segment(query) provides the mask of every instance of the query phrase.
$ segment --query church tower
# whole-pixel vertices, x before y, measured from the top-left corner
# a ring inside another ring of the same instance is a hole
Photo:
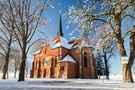
[[[59,36],[63,37],[62,25],[61,14],[60,16],[59,26],[58,29],[57,36]]]

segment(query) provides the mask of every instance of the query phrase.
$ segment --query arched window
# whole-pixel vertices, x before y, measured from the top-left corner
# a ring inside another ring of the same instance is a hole
[[[45,57],[42,62],[43,66],[46,67],[47,63],[48,63]]]
[[[54,58],[52,56],[51,61],[52,66],[53,68],[55,64],[54,63]]]
[[[60,71],[64,71],[64,66],[60,66]]]
[[[36,68],[39,69],[39,61],[37,61],[36,64]]]
[[[56,67],[57,61],[56,56],[54,59],[52,56],[51,60],[52,64],[52,67]]]
[[[90,54],[90,67],[93,68],[93,56],[94,55]]]
[[[57,64],[57,58],[55,56],[55,68]]]
[[[46,53],[46,48],[45,50],[45,55]]]
[[[87,67],[87,54],[88,53],[84,52],[84,67]]]

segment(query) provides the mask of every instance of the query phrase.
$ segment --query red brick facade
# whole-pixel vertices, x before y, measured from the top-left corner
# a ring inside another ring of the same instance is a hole
[[[83,46],[80,51],[80,48],[76,46],[76,47],[69,49],[68,47],[68,49],[62,46],[54,48],[51,48],[50,44],[47,44],[42,47],[40,51],[36,52],[34,55],[34,59],[32,67],[31,76],[31,77],[36,78],[45,78],[43,77],[50,78],[83,78],[97,78],[97,73],[95,59],[94,61],[93,48],[91,47]],[[62,60],[69,55],[75,61],[67,60]]]

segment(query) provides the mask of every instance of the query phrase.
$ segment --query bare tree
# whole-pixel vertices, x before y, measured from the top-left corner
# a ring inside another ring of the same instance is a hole
[[[1,40],[0,45],[0,53],[4,58],[5,63],[4,61],[3,71],[3,74],[2,79],[6,79],[6,76],[8,69],[9,60],[10,56],[11,48],[13,41],[13,32],[11,30],[11,26],[8,26],[7,29],[3,28],[0,29],[2,36],[0,38],[0,42]]]
[[[104,65],[102,56],[100,51],[98,51],[95,57],[96,61],[96,65],[98,78],[99,80],[101,77],[102,76],[105,74],[105,66]]]
[[[86,29],[84,28],[82,29],[89,31],[93,30],[95,28],[104,24],[107,24],[110,28],[111,26],[111,30],[115,38],[120,54],[121,59],[122,61],[123,81],[126,82],[134,82],[132,77],[132,73],[131,69],[134,61],[135,55],[135,44],[134,40],[135,34],[135,25],[132,29],[125,31],[123,31],[122,28],[123,23],[126,23],[129,18],[135,19],[134,13],[135,7],[135,0],[105,0],[101,1],[93,0],[94,1],[88,0],[83,0],[81,5],[81,8],[75,7],[74,6],[70,7],[69,14],[69,16],[73,22],[77,23],[79,26],[80,27],[85,27],[90,26],[90,27]],[[130,36],[129,42],[130,44],[130,50],[129,55],[130,53],[129,60],[127,56],[126,48],[124,45],[124,41],[126,36]]]
[[[6,23],[10,24],[13,28],[12,30],[14,33],[14,35],[17,40],[20,47],[22,56],[21,61],[19,73],[19,80],[17,81],[24,81],[25,77],[24,79],[25,73],[25,66],[26,62],[27,54],[31,46],[33,45],[32,40],[39,24],[40,24],[41,18],[43,15],[45,10],[46,10],[49,0],[39,0],[41,1],[37,0],[4,0],[4,2],[2,2],[7,4],[7,6],[6,8],[2,7],[5,11],[6,12],[3,12],[5,15],[11,19],[10,21],[3,17],[1,19],[5,20],[6,22]]]
[[[14,47],[14,48],[11,49],[11,53],[10,64],[9,65],[10,71],[13,71],[14,73],[14,78],[16,78],[16,75],[19,70],[20,62],[21,58],[20,51],[19,49]]]
[[[0,72],[4,71],[3,70],[4,63],[4,59],[5,57],[1,55],[0,56]]]
[[[39,50],[46,44],[47,44],[48,40],[47,39],[39,38],[33,45],[31,48],[33,48],[29,51],[32,53],[33,56],[33,53]]]
[[[106,79],[109,79],[110,65],[109,61],[111,58],[111,57],[115,55],[114,52],[118,51],[116,50],[117,46],[116,47],[116,42],[112,33],[111,31],[110,33],[110,28],[106,28],[104,24],[103,26],[99,27],[98,31],[97,29],[93,39],[93,43],[94,45],[92,46],[95,46],[96,50],[100,51],[100,55],[101,57],[104,61],[105,70],[104,73],[106,75]],[[97,51],[95,54],[98,53]],[[98,54],[97,56],[99,56]]]

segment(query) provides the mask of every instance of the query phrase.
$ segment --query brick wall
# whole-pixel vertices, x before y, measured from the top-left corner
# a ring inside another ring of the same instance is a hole
[[[71,50],[67,49],[62,47],[62,48],[59,47],[59,48],[51,49],[49,45],[47,45],[43,47],[42,46],[41,53],[34,55],[33,71],[33,77],[36,78],[38,77],[43,78],[45,75],[47,79],[48,78],[60,78],[58,77],[67,78],[76,78],[80,77],[80,73],[79,73],[81,69],[80,68],[80,52],[79,48],[75,48]],[[84,78],[92,78],[96,77],[97,73],[96,75],[96,64],[94,58],[94,56],[92,54],[93,49],[89,47],[87,48],[82,48],[82,67],[83,65],[82,73]],[[60,49],[61,49],[62,53],[62,57],[66,56],[67,54],[71,55],[76,62],[76,63],[69,62],[67,63],[68,62],[63,62],[59,63],[60,59]],[[84,60],[83,55],[84,57],[84,51],[87,52],[87,66],[89,67],[84,67]],[[57,59],[57,62],[55,67],[52,66],[52,57]],[[64,67],[64,69],[65,70],[61,71],[61,65],[65,66]],[[46,64],[44,63],[45,59],[47,63]],[[91,66],[92,63],[93,69]]]
[[[67,67],[69,68],[67,68],[68,72],[68,76],[67,74],[68,78],[73,78],[77,77],[77,72],[79,71],[76,71],[76,63],[68,62],[67,61],[68,65]]]

